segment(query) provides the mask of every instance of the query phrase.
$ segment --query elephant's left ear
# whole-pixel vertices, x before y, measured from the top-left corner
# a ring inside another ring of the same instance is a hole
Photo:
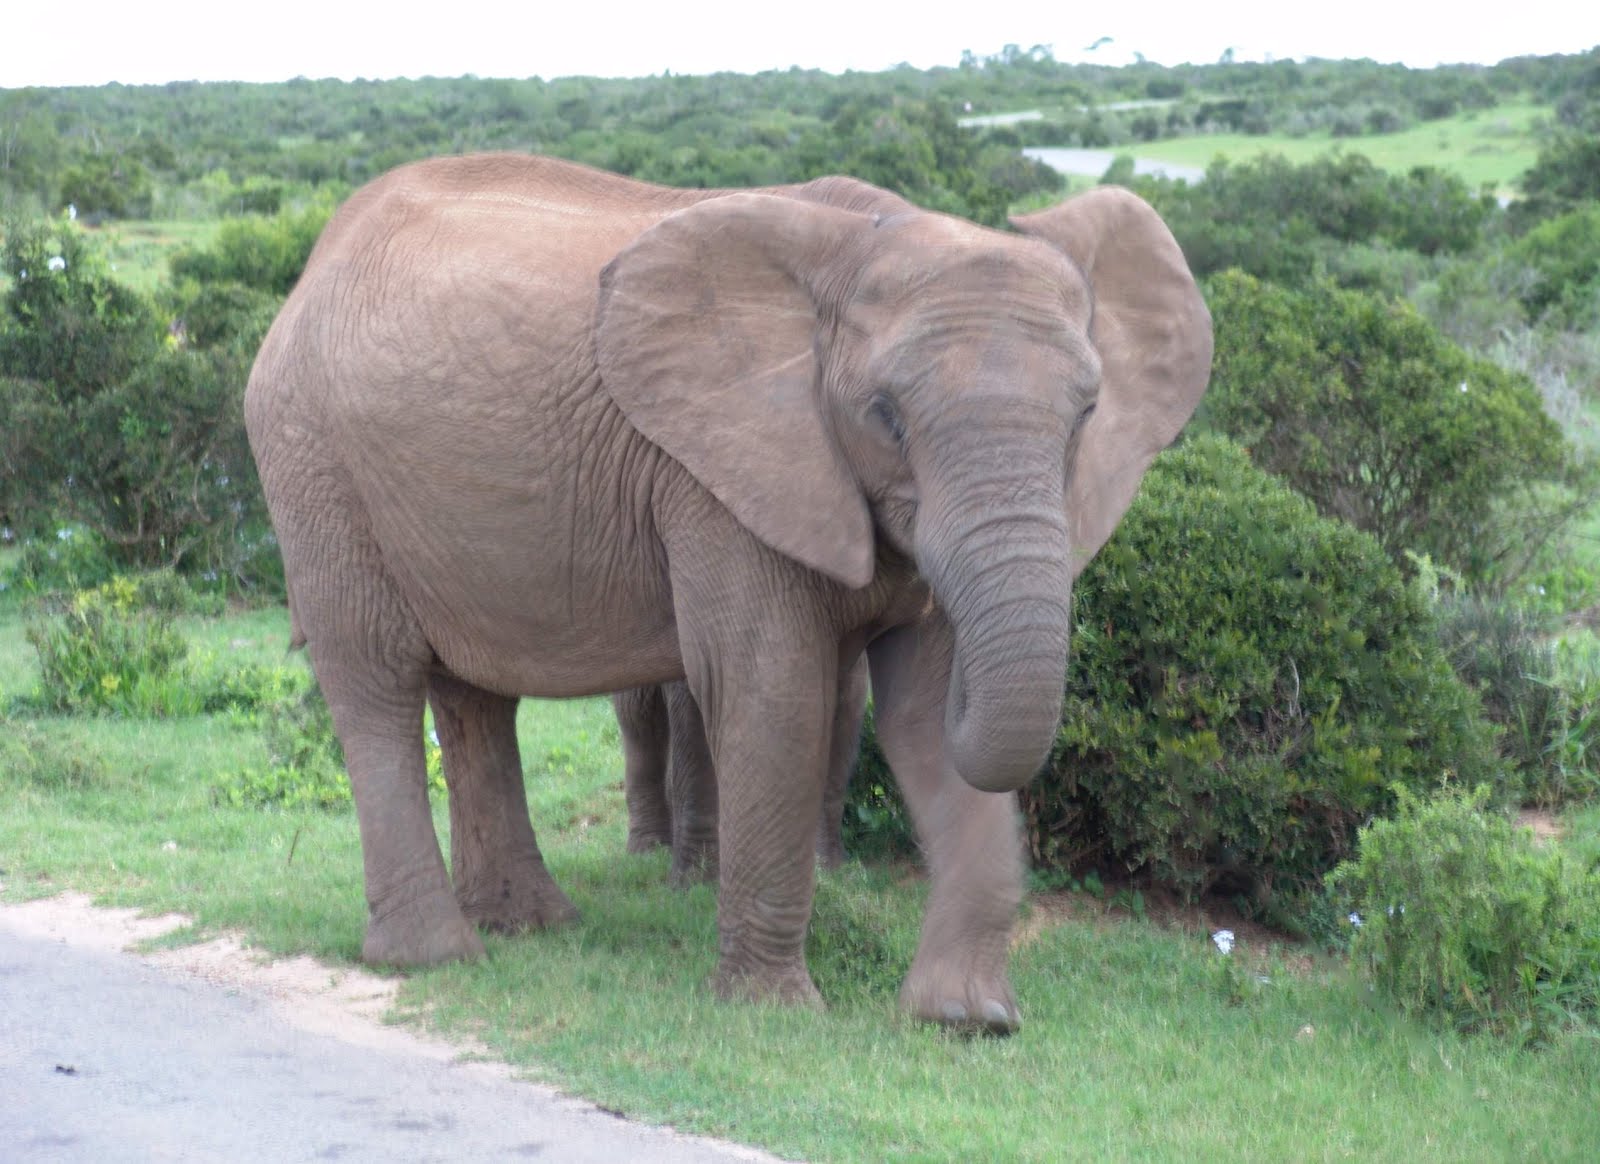
[[[1096,304],[1090,336],[1103,362],[1100,396],[1082,431],[1068,496],[1075,575],[1109,538],[1133,497],[1149,462],[1176,437],[1196,407],[1209,381],[1213,344],[1211,318],[1178,244],[1152,206],[1123,188],[1104,186],[1069,199],[1047,210],[1010,219],[1017,230],[1051,243],[1074,260],[1090,281]]]
[[[738,193],[708,199],[666,217],[627,246],[601,274],[595,351],[604,388],[640,432],[681,464],[759,541],[855,589],[870,582],[875,564],[873,531],[866,500],[835,444],[822,405],[815,351],[819,316],[812,284],[849,239],[872,227],[865,215],[770,195]]]

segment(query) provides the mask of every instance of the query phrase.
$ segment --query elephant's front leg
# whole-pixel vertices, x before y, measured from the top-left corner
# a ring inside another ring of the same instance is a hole
[[[788,642],[758,631],[719,651],[685,659],[715,762],[718,787],[720,854],[718,910],[719,962],[713,987],[720,996],[811,1003],[821,1001],[804,962],[804,946],[815,884],[814,844],[837,687],[837,649],[832,643]]]
[[[510,933],[575,919],[577,911],[546,869],[530,821],[515,729],[517,700],[488,692],[449,676],[436,674],[430,678],[429,697],[440,742],[449,802],[452,880],[463,914],[483,929]]]
[[[1024,891],[1024,851],[1016,795],[975,791],[956,774],[944,750],[945,707],[951,664],[952,636],[944,615],[934,610],[917,625],[897,628],[872,643],[869,650],[877,738],[908,805],[930,873],[931,882],[920,944],[900,994],[901,1007],[917,1017],[951,1026],[1007,1033],[1020,1026],[1020,1016],[1007,970],[1010,939]]]

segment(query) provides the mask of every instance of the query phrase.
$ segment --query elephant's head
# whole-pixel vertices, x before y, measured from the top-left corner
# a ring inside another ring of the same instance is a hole
[[[602,382],[635,427],[682,464],[764,543],[852,588],[870,583],[880,552],[911,557],[954,627],[955,651],[947,709],[947,743],[957,772],[979,789],[1014,790],[1032,777],[1054,737],[1068,651],[1071,580],[1116,527],[1147,465],[1187,421],[1207,384],[1212,346],[1209,316],[1175,241],[1149,205],[1125,191],[1105,187],[1015,222],[1022,238],[909,207],[875,215],[773,194],[737,194],[708,200],[664,219],[623,251],[603,273],[596,341]]]

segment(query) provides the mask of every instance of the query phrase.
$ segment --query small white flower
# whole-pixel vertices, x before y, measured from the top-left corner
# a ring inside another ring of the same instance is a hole
[[[64,541],[69,540],[72,536],[73,530],[69,527],[63,527],[58,529],[57,536],[59,540]]]
[[[1362,919],[1358,912],[1353,911],[1348,916],[1349,923],[1356,928],[1360,928],[1363,924]]]
[[[1467,393],[1469,389],[1468,383],[1465,380],[1459,383],[1459,391],[1462,393]]]
[[[204,581],[211,582],[215,582],[219,576],[215,569],[203,572],[202,577]]]
[[[1211,936],[1214,943],[1221,954],[1226,955],[1230,954],[1235,940],[1233,932],[1228,929],[1222,929],[1214,932]]]
[[[69,220],[75,220],[77,216],[77,212],[75,204],[68,204],[67,211],[67,216]]]
[[[61,271],[65,269],[67,265],[63,256],[58,255],[50,258],[47,263],[48,269],[52,271]]]
[[[178,846],[176,842],[172,840],[169,840],[163,843],[162,848],[165,851],[172,852],[177,850]]]
[[[1391,904],[1385,909],[1388,916],[1392,917],[1398,914],[1403,915],[1405,911],[1404,905],[1395,905]]]

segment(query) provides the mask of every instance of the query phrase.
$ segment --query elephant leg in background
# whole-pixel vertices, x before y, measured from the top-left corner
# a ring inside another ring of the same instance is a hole
[[[643,852],[669,842],[673,850],[672,883],[680,886],[716,876],[716,781],[699,711],[685,683],[677,682],[659,686],[635,688],[612,696],[625,753],[625,787],[629,816],[628,852]],[[857,759],[868,690],[868,667],[864,654],[842,675],[830,742],[829,766],[815,842],[817,860],[830,870],[843,864],[842,820],[846,791]]]
[[[506,933],[545,926],[576,918],[577,911],[546,869],[531,826],[516,733],[517,699],[494,694],[437,672],[429,678],[429,697],[441,748],[449,802],[451,869],[456,897],[466,917],[483,929]]]
[[[869,645],[877,738],[910,810],[929,869],[931,882],[919,947],[900,993],[900,1006],[918,1018],[1005,1034],[1021,1024],[1007,969],[1010,938],[1024,891],[1024,850],[1016,795],[978,791],[958,777],[945,752],[944,731],[953,639],[947,619],[935,610],[918,624],[896,628]]]
[[[672,885],[682,887],[718,877],[718,793],[715,769],[700,710],[686,682],[678,681],[662,686],[669,727],[669,759],[666,772],[666,796],[671,816],[672,865],[669,880]]]
[[[627,847],[628,853],[641,853],[672,843],[672,817],[666,786],[669,751],[669,725],[664,689],[659,685],[646,685],[616,693],[611,697],[624,751],[625,772],[624,783],[629,825]]]
[[[863,653],[841,676],[830,745],[829,765],[816,841],[817,859],[824,869],[835,869],[844,863],[845,855],[842,834],[842,821],[847,788],[857,761],[868,692],[869,666]]]

